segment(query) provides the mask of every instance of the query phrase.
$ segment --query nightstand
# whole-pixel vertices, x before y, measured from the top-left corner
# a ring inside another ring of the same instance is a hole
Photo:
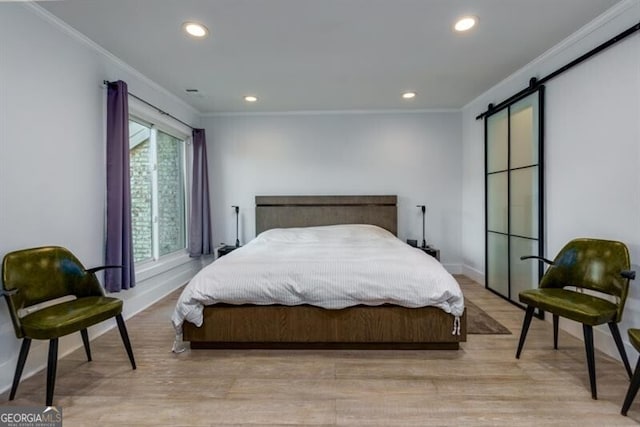
[[[440,250],[429,246],[424,248],[422,247],[418,247],[418,249],[419,249],[430,255],[435,258],[439,261],[440,259]]]
[[[226,246],[219,247],[217,250],[217,257],[219,258],[223,256],[228,254],[234,250],[238,248],[238,247],[230,245],[224,245]]]

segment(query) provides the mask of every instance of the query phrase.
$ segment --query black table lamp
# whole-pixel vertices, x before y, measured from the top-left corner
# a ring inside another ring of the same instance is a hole
[[[236,241],[235,245],[236,247],[240,247],[240,244],[238,236],[238,226],[239,210],[239,206],[232,206],[232,208],[234,208],[236,215]]]
[[[424,205],[419,205],[415,206],[421,208],[423,220],[422,235],[422,248],[426,248],[427,247],[425,237],[425,222],[426,206]]]

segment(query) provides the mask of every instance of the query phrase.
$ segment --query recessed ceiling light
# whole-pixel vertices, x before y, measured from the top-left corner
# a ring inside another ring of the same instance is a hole
[[[417,93],[413,92],[409,91],[402,94],[402,98],[405,99],[411,99],[415,98],[416,94]]]
[[[185,32],[194,37],[201,38],[205,37],[208,33],[208,29],[203,25],[198,23],[192,22],[186,22],[182,25]]]
[[[477,17],[473,16],[466,16],[461,18],[455,23],[454,28],[456,31],[461,32],[467,31],[474,27],[478,21]]]
[[[255,96],[251,95],[248,95],[244,97],[244,101],[252,103],[257,101],[259,99]]]

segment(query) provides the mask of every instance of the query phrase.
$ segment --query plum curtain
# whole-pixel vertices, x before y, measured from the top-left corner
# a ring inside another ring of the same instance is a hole
[[[205,129],[193,129],[192,133],[193,155],[193,160],[190,223],[188,249],[190,257],[196,257],[213,253],[212,246],[210,213],[208,172],[207,161]]]
[[[120,265],[121,269],[105,269],[105,288],[110,292],[115,292],[135,286],[135,277],[132,236],[129,152],[129,127],[128,94],[127,84],[122,81],[108,82],[107,117],[107,163],[106,167],[107,189],[106,248],[105,261],[107,265]]]

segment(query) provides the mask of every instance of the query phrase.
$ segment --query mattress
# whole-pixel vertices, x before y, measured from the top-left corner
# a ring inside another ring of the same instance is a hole
[[[201,327],[204,306],[218,303],[267,305],[271,304],[292,305],[308,304],[329,309],[339,309],[351,306],[392,304],[407,307],[436,306],[458,318],[464,312],[464,299],[458,283],[436,259],[406,244],[384,229],[372,225],[355,224],[317,227],[274,229],[263,232],[246,245],[215,261],[200,271],[183,290],[172,316],[172,322],[177,331],[181,330],[182,322],[189,321]]]

